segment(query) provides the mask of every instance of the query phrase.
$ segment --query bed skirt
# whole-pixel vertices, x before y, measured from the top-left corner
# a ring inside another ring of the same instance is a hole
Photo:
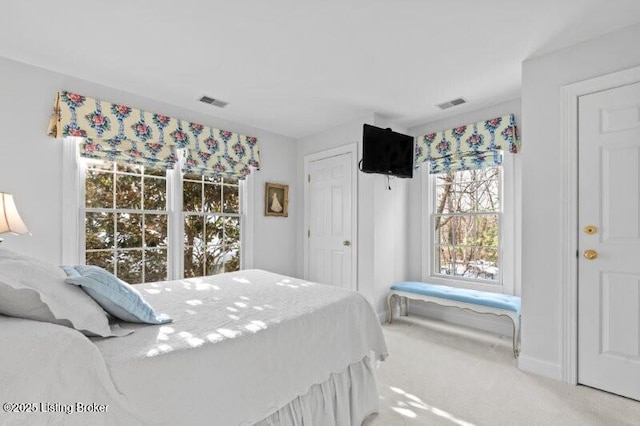
[[[258,426],[299,426],[303,425],[326,426],[332,426],[361,425],[364,419],[373,413],[377,413],[379,409],[379,399],[376,381],[370,358],[366,357],[362,361],[352,364],[342,372],[332,374],[328,380],[322,383],[313,385],[306,394],[295,398],[276,412],[256,424]]]

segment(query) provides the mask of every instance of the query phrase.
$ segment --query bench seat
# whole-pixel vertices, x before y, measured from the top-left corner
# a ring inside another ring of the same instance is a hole
[[[409,299],[430,302],[445,306],[451,306],[469,310],[479,313],[510,317],[513,324],[513,346],[514,356],[517,357],[519,352],[517,345],[520,329],[520,317],[521,301],[520,297],[495,293],[460,288],[419,282],[402,282],[392,286],[388,299],[389,315],[389,323],[393,321],[392,300],[394,296],[404,298],[407,305]],[[408,315],[408,305],[406,306],[404,315]]]

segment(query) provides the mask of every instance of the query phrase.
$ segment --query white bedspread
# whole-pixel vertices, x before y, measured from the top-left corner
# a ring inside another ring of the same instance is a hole
[[[116,391],[99,351],[83,334],[67,327],[43,322],[0,316],[0,404],[0,425],[143,425],[147,423],[136,416],[127,399]],[[106,413],[88,412],[83,408],[95,404],[108,405]]]
[[[298,396],[306,394],[312,385],[324,382],[334,373],[339,373],[373,353],[381,361],[387,356],[387,350],[379,321],[370,304],[358,293],[295,279],[259,270],[248,270],[220,276],[141,285],[136,287],[157,311],[169,314],[175,322],[162,326],[126,325],[136,332],[126,337],[94,340],[104,359],[117,388],[147,416],[147,422],[170,425],[183,424],[247,425],[256,423],[272,414]]]

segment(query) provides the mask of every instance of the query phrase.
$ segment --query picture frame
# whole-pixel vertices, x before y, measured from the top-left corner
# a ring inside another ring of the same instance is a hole
[[[287,185],[267,182],[265,185],[265,216],[284,217],[288,217],[288,196],[289,186]]]

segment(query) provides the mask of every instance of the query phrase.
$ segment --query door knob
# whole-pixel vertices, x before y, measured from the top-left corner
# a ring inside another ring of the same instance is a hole
[[[586,250],[585,250],[583,254],[584,258],[588,260],[593,260],[597,258],[598,256],[598,255],[597,251],[590,249]]]
[[[351,243],[349,240],[344,240],[343,243],[343,245],[348,247],[349,245],[350,247]]]

